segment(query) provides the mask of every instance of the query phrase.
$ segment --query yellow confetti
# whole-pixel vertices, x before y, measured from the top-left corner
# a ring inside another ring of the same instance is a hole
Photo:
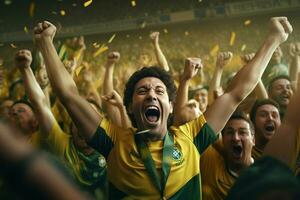
[[[108,43],[111,43],[115,37],[117,35],[115,34],[114,33],[108,41]]]
[[[104,43],[93,55],[93,57],[96,57],[102,53],[109,49]]]
[[[140,26],[141,29],[145,28],[147,24],[145,20]]]
[[[241,51],[244,51],[246,48],[246,44],[243,44],[241,48]]]
[[[168,33],[168,30],[166,29],[162,30],[165,32],[163,33]]]
[[[27,26],[24,26],[24,32],[27,33],[28,33],[28,29]]]
[[[93,1],[94,0],[89,0],[85,2],[84,3],[84,7],[88,7]]]
[[[247,26],[251,24],[251,20],[246,20],[244,23],[245,26]]]
[[[32,17],[34,16],[35,7],[35,3],[33,2],[31,2],[29,6],[29,16]]]
[[[184,34],[186,35],[184,36],[186,36],[190,35],[189,34],[188,30],[187,32],[186,30]]]
[[[128,34],[125,36],[128,38],[131,36]]]
[[[230,40],[229,44],[231,45],[229,46],[233,46],[234,42],[235,42],[236,34],[235,32],[231,32]]]
[[[60,10],[60,14],[61,16],[65,16],[66,14],[65,10]]]
[[[136,2],[133,0],[131,2],[132,7],[135,7],[136,6]]]
[[[75,69],[75,73],[77,77],[78,76],[83,68],[85,67],[83,66],[79,66],[79,67]]]
[[[100,46],[101,45],[96,42],[95,42],[92,44],[94,48],[99,48]]]
[[[139,39],[142,40],[142,36],[139,36]]]
[[[9,45],[13,48],[17,48],[18,47],[14,44],[12,43]]]
[[[211,49],[210,54],[212,56],[216,56],[220,48],[219,49],[219,45],[216,45]]]

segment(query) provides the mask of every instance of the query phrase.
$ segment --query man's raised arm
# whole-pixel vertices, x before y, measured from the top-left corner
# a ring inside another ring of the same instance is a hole
[[[56,31],[56,27],[49,22],[45,21],[38,24],[34,29],[34,37],[37,44],[44,58],[47,71],[51,85],[54,91],[60,100],[66,108],[69,114],[76,125],[80,133],[87,139],[91,139],[98,125],[102,118],[90,105],[84,98],[80,96],[77,88],[75,83],[73,79],[67,71],[64,66],[59,57],[53,44],[53,40]]]
[[[50,132],[53,125],[55,121],[55,119],[48,105],[47,99],[45,95],[39,85],[30,67],[30,65],[32,61],[32,56],[30,51],[28,50],[21,50],[16,53],[15,60],[16,65],[19,69],[21,73],[24,84],[25,89],[29,99],[34,108],[35,114],[39,122],[40,130],[41,128],[41,133],[43,137],[47,137]]]
[[[270,60],[273,53],[278,46],[282,43],[287,40],[288,36],[292,31],[292,27],[286,17],[275,17],[271,19],[271,26],[270,31],[265,41],[252,60],[238,72],[231,82],[226,92],[213,103],[204,114],[208,123],[209,123],[215,132],[219,132],[224,126],[228,120],[231,115],[243,99],[254,89],[261,77],[267,65]]]

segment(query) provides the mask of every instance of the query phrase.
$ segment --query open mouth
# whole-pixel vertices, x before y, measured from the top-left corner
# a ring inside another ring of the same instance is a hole
[[[155,106],[151,106],[147,107],[145,112],[145,116],[148,122],[153,123],[157,122],[158,121],[160,116],[160,112],[158,108]]]
[[[236,157],[241,157],[242,155],[242,153],[243,149],[241,145],[234,145],[232,148],[233,155]]]
[[[265,125],[265,130],[269,132],[271,132],[275,130],[275,128],[274,124],[270,124],[266,126]]]

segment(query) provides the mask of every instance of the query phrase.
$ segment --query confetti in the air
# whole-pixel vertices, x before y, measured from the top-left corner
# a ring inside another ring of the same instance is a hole
[[[241,51],[244,51],[246,48],[246,44],[243,44],[241,48]]]
[[[116,35],[117,34],[113,34],[109,40],[108,39],[108,43],[111,43],[114,39]]]
[[[79,75],[81,71],[81,70],[85,67],[81,65],[80,67],[79,65],[79,67],[75,69],[75,72],[76,76],[80,76]]]
[[[61,16],[65,16],[66,14],[65,10],[60,10],[60,14]]]
[[[236,35],[236,33],[235,32],[231,32],[230,40],[229,44],[231,45],[229,46],[233,46],[235,41]]]
[[[186,30],[184,34],[186,35],[184,36],[186,36],[190,35],[189,34],[188,30],[187,32]]]
[[[90,5],[92,5],[90,4],[94,1],[93,0],[89,0],[85,2],[84,3],[84,7],[88,7]]]
[[[108,50],[109,49],[104,43],[93,55],[93,57],[96,57],[102,53]]]
[[[131,6],[134,7],[136,6],[136,2],[133,0],[131,2]]]
[[[145,28],[147,24],[145,20],[140,26],[141,29]]]
[[[14,44],[12,43],[9,45],[13,48],[17,48],[18,47]]]
[[[96,42],[95,42],[92,44],[94,48],[99,48],[100,46],[101,45]]]
[[[24,26],[24,32],[27,33],[29,32],[27,26]]]
[[[129,38],[131,36],[128,34],[127,33],[126,38]]]
[[[32,17],[34,16],[35,7],[35,3],[33,2],[31,2],[29,6],[29,16]]]
[[[251,24],[251,20],[246,20],[244,23],[245,26],[247,26]]]
[[[168,30],[166,29],[163,30],[164,33],[168,33]]]
[[[211,49],[210,54],[212,56],[216,56],[219,50],[220,49],[218,44],[216,45]]]

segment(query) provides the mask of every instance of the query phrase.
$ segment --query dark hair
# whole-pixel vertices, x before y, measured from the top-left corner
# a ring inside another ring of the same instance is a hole
[[[193,98],[198,91],[203,90],[207,90],[207,91],[209,90],[209,86],[205,85],[199,85],[193,88],[190,88],[188,94],[188,98],[191,99]]]
[[[245,112],[238,110],[236,110],[231,116],[227,122],[227,123],[231,120],[243,120],[247,122],[249,124],[250,128],[251,134],[254,135],[254,128],[253,124],[246,114]],[[224,128],[221,132],[223,133]]]
[[[29,106],[32,110],[33,112],[34,110],[34,109],[30,102],[25,100],[18,100],[14,102],[11,107],[12,107],[17,104],[21,104],[19,103],[24,104],[25,104]]]
[[[123,101],[127,111],[128,115],[129,116],[133,126],[136,127],[136,123],[133,115],[128,112],[129,106],[132,102],[133,92],[134,94],[134,88],[137,82],[138,82],[142,79],[148,77],[154,77],[159,79],[165,84],[169,98],[170,101],[173,102],[175,101],[176,93],[176,87],[173,79],[169,73],[161,68],[156,66],[152,66],[150,67],[144,67],[141,69],[132,74],[132,75],[127,82],[125,86],[124,97]]]
[[[253,124],[255,124],[255,121],[256,113],[259,107],[263,106],[264,105],[272,105],[277,108],[278,112],[280,111],[280,108],[278,103],[271,99],[259,99],[258,101],[257,99],[251,109],[250,114],[250,118]]]
[[[272,88],[273,83],[278,80],[281,79],[285,79],[291,82],[291,80],[289,76],[287,75],[280,75],[278,76],[277,76],[270,80],[269,84],[267,88],[268,88],[268,90],[269,92]]]

